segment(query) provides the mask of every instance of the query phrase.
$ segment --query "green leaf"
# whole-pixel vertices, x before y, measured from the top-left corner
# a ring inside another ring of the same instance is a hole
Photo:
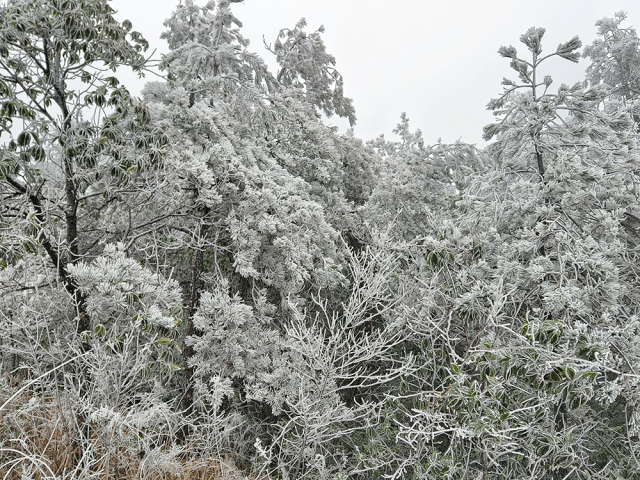
[[[22,132],[18,135],[17,140],[17,144],[22,147],[26,147],[30,143],[31,137],[29,132]]]
[[[547,443],[543,443],[537,450],[536,452],[539,457],[545,457],[549,453],[551,449],[551,445]]]
[[[39,162],[43,162],[46,158],[46,153],[44,149],[44,148],[39,145],[37,145],[31,148],[31,154],[35,161]]]

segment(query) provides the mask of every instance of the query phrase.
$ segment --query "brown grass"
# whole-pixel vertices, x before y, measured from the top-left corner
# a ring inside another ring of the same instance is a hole
[[[85,444],[84,450],[80,451],[77,440],[83,422],[67,408],[61,408],[59,399],[39,397],[26,393],[11,402],[0,414],[0,479],[19,480],[24,477],[42,480],[49,478],[93,478],[121,480],[217,480],[244,479],[245,475],[238,470],[231,458],[199,458],[185,449],[178,455],[171,455],[171,462],[158,462],[158,458],[170,451],[171,445],[167,444],[149,453],[137,451],[134,445],[118,444],[104,432],[100,432],[95,424],[91,424],[89,439]],[[250,477],[254,480],[265,480],[265,478]]]

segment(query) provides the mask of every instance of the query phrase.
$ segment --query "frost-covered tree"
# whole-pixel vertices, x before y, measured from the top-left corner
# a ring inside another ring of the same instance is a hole
[[[0,8],[0,85],[3,101],[2,105],[0,179],[2,202],[0,217],[2,232],[0,259],[4,267],[42,256],[48,260],[48,269],[57,272],[52,278],[64,285],[77,310],[77,333],[91,330],[91,320],[86,309],[86,301],[67,269],[81,258],[99,253],[101,242],[121,238],[138,223],[132,218],[127,226],[112,217],[114,204],[119,204],[120,195],[130,198],[139,192],[134,179],[138,171],[153,163],[162,148],[162,138],[145,126],[149,118],[145,108],[131,99],[127,91],[109,71],[126,65],[141,73],[146,61],[141,53],[148,45],[138,32],[132,31],[130,22],[119,23],[111,16],[114,12],[105,0],[90,0],[73,2],[16,0],[4,3]],[[23,287],[33,290],[35,282],[28,282]]]
[[[638,37],[635,29],[630,27],[625,28],[621,25],[626,19],[626,13],[621,11],[616,13],[613,18],[604,18],[596,22],[599,38],[584,49],[583,56],[591,61],[587,71],[587,80],[592,84],[607,84],[611,89],[610,95],[625,102],[634,101],[640,94],[640,54]]]
[[[637,131],[634,127],[637,39],[634,29],[622,28],[623,14],[598,22],[600,39],[584,51],[591,62],[585,82],[552,90],[552,78],[541,73],[551,56],[576,61],[581,43],[576,37],[549,54],[542,51],[543,28],[531,28],[520,38],[528,53],[502,46],[519,80],[503,79],[504,92],[488,104],[498,120],[484,129],[490,145],[482,151],[461,143],[428,145],[403,113],[393,142],[382,137],[367,143],[324,124],[323,115],[356,116],[320,30],[308,34],[305,21],[282,31],[270,49],[279,65],[274,75],[250,47],[232,10],[234,0],[180,2],[165,24],[169,53],[160,61],[167,78],[146,85],[142,100],[134,99],[108,70],[126,66],[143,73],[146,43],[128,22],[116,23],[106,0],[9,0],[0,5],[0,272],[0,474],[28,478],[217,477],[229,473],[285,479],[474,478],[598,479],[639,478],[640,296],[637,273],[640,224]]]
[[[34,400],[32,412],[53,404],[57,413],[51,416],[51,432],[61,431],[53,424],[62,422],[66,444],[54,446],[70,452],[66,457],[78,475],[100,456],[90,449],[92,434],[90,412],[105,401],[121,409],[131,408],[132,395],[150,391],[155,381],[162,382],[170,368],[145,375],[157,351],[154,334],[145,334],[142,324],[131,324],[145,292],[138,291],[138,285],[145,282],[145,269],[139,267],[140,278],[118,277],[121,272],[114,264],[110,276],[128,296],[111,305],[113,314],[121,307],[117,326],[92,303],[96,293],[83,287],[99,280],[75,275],[82,264],[100,255],[107,244],[128,239],[156,221],[134,208],[136,203],[144,203],[152,193],[146,174],[157,165],[165,140],[160,132],[149,127],[149,113],[141,103],[133,99],[112,72],[119,67],[129,67],[142,74],[146,61],[142,54],[148,44],[127,20],[121,24],[113,18],[114,11],[105,0],[67,1],[43,1],[15,0],[0,4],[0,87],[2,91],[0,165],[0,276],[2,359],[3,373],[16,381],[32,379],[20,388],[41,392],[39,401]],[[169,299],[143,301],[151,313],[163,319],[172,308],[162,301],[175,301],[175,291]],[[27,435],[13,454],[26,456],[38,439]],[[6,429],[1,442],[17,431]],[[105,380],[117,377],[116,366],[123,375],[112,383]],[[18,420],[12,427],[27,428]]]
[[[381,157],[377,167],[379,178],[364,209],[363,215],[368,223],[375,225],[393,225],[399,239],[410,240],[423,235],[429,227],[431,218],[440,215],[448,216],[456,199],[472,174],[481,168],[482,162],[480,154],[473,146],[460,142],[448,145],[439,142],[430,146],[425,144],[421,130],[411,131],[407,115],[403,112],[400,122],[393,131],[401,139],[397,141],[386,141],[383,135],[369,144],[377,150]]]
[[[303,308],[317,291],[336,292],[348,282],[342,269],[347,250],[339,235],[341,231],[352,235],[358,225],[356,207],[366,200],[372,180],[370,164],[375,154],[353,138],[340,136],[322,123],[312,104],[301,96],[298,90],[273,78],[259,57],[246,51],[248,43],[234,26],[242,25],[231,13],[229,2],[209,3],[202,7],[189,2],[179,5],[166,24],[170,52],[163,60],[169,81],[148,84],[144,94],[152,113],[154,126],[164,131],[171,145],[163,163],[163,188],[159,190],[160,210],[177,214],[162,225],[166,228],[153,237],[142,238],[136,244],[139,251],[162,252],[174,266],[186,293],[183,323],[184,347],[183,365],[184,411],[196,414],[193,407],[201,405],[196,396],[212,377],[204,360],[208,342],[217,327],[204,328],[198,313],[214,299],[234,299],[239,309],[272,312],[267,317],[246,314],[243,324],[257,340],[282,335],[296,308]],[[257,409],[250,408],[250,373],[222,376],[233,379],[233,394],[223,402],[231,414],[245,413],[248,428],[270,415],[265,399]],[[215,389],[225,383],[215,382],[207,398],[221,398]],[[213,399],[213,413],[220,407]],[[332,302],[332,308],[339,308],[339,302]]]
[[[47,266],[34,261],[29,264],[40,285],[33,291],[6,290],[0,300],[0,330],[2,337],[4,379],[23,380],[21,388],[8,388],[13,384],[4,382],[2,393],[3,432],[0,438],[0,469],[6,474],[8,466],[25,468],[30,461],[43,461],[59,476],[65,468],[75,477],[81,477],[89,471],[102,471],[107,475],[119,475],[119,456],[134,456],[138,451],[159,452],[164,448],[163,438],[174,436],[181,419],[172,399],[171,381],[179,357],[178,332],[181,310],[181,292],[176,282],[146,268],[126,256],[124,243],[107,245],[103,254],[90,261],[80,261],[68,266],[68,272],[85,300],[86,311],[93,321],[92,330],[82,332],[82,346],[73,341],[76,323],[68,313],[74,305],[63,284],[47,277]],[[0,284],[10,285],[16,271],[25,268],[24,262],[4,268],[0,273]],[[38,395],[32,395],[27,405],[20,393],[29,389],[38,390]],[[34,421],[38,422],[37,434],[29,433]],[[63,455],[52,455],[50,451],[69,452]],[[5,362],[13,357],[17,362]]]
[[[285,87],[293,87],[303,92],[304,99],[329,117],[335,114],[341,117],[347,117],[352,127],[356,120],[355,111],[351,99],[344,97],[344,81],[342,76],[335,68],[336,60],[332,55],[328,54],[321,35],[325,31],[323,26],[311,34],[307,33],[304,29],[307,25],[306,19],[302,18],[293,29],[281,29],[272,47],[268,46],[269,50],[275,55],[280,68],[276,77],[279,84]]]
[[[199,335],[188,338],[196,353],[191,360],[197,379],[201,410],[214,409],[223,422],[238,421],[233,416],[241,413],[245,424],[237,427],[235,450],[245,455],[254,455],[253,462],[264,471],[290,478],[321,478],[336,474],[354,474],[374,471],[390,460],[374,450],[378,438],[371,438],[381,425],[388,426],[385,417],[388,403],[402,397],[402,385],[412,380],[419,368],[407,346],[413,336],[398,305],[401,269],[400,255],[387,236],[378,246],[365,248],[349,259],[349,277],[354,281],[341,310],[332,310],[327,298],[317,297],[305,308],[292,304],[293,316],[282,329],[273,328],[276,309],[262,297],[252,305],[236,294],[231,296],[228,283],[213,292],[203,294],[194,322]],[[394,439],[387,435],[385,440],[392,444]]]
[[[610,111],[622,110],[632,115],[636,132],[640,121],[640,108],[638,101],[640,90],[640,53],[638,36],[634,28],[625,28],[622,24],[626,19],[626,12],[618,12],[611,18],[604,18],[596,22],[599,38],[584,49],[583,56],[589,59],[591,63],[587,70],[587,82],[593,86],[599,85],[605,88],[608,93],[604,108]]]
[[[485,173],[472,180],[462,193],[455,218],[434,224],[434,232],[420,241],[423,259],[416,275],[424,287],[422,305],[446,347],[444,357],[436,360],[441,366],[439,387],[423,393],[429,407],[413,413],[400,437],[418,456],[414,467],[426,475],[460,478],[467,476],[517,478],[579,478],[586,473],[597,478],[634,477],[637,473],[634,410],[638,382],[636,361],[637,295],[634,269],[636,234],[628,218],[636,204],[638,149],[631,133],[629,117],[622,112],[599,110],[603,90],[561,86],[556,93],[538,93],[552,84],[549,76],[538,84],[543,29],[531,29],[520,38],[530,51],[533,60],[522,60],[512,46],[499,49],[520,75],[521,85],[505,79],[506,93],[488,105],[502,118],[485,129],[488,139],[497,134],[497,141],[486,149],[494,165]],[[556,54],[574,61],[579,42],[575,39],[559,46]],[[621,422],[620,409],[627,414]]]

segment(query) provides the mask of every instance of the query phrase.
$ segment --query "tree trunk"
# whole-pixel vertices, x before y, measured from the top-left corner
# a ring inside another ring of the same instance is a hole
[[[207,224],[201,223],[198,227],[197,237],[196,235],[197,242],[192,251],[189,294],[187,307],[183,319],[183,396],[181,404],[185,416],[192,412],[194,391],[193,386],[194,369],[189,365],[189,361],[195,354],[194,350],[192,346],[187,345],[185,341],[187,337],[196,335],[196,331],[193,323],[193,319],[199,305],[201,294],[204,288],[204,282],[202,278],[202,274],[204,270],[204,246],[201,241],[206,237],[208,228]],[[202,219],[206,219],[210,212],[209,208],[205,207],[202,213]]]
[[[184,338],[195,335],[195,330],[193,322],[193,318],[196,312],[199,302],[203,285],[201,276],[204,266],[204,251],[200,248],[196,247],[192,252],[191,273],[191,280],[188,306],[184,316]],[[182,408],[186,415],[192,412],[193,398],[193,379],[194,369],[189,365],[189,361],[194,355],[194,350],[192,346],[188,345],[184,341],[183,346],[183,373],[184,391],[182,401]]]

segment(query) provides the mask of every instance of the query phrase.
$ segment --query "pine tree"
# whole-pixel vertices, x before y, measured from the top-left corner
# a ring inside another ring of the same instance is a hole
[[[488,139],[497,136],[496,143],[486,148],[494,165],[465,188],[453,221],[446,220],[421,242],[425,262],[420,269],[421,283],[431,288],[424,308],[435,313],[447,354],[442,361],[441,388],[424,395],[432,401],[429,409],[414,414],[402,437],[416,451],[432,453],[431,460],[421,464],[421,470],[462,478],[470,470],[482,477],[578,478],[582,474],[636,478],[632,422],[614,423],[616,408],[633,409],[636,388],[634,355],[636,326],[635,285],[628,261],[635,256],[635,232],[626,226],[625,212],[635,204],[634,186],[638,151],[630,127],[630,119],[624,112],[598,109],[606,97],[606,89],[561,86],[556,93],[549,93],[550,76],[537,83],[542,55],[541,41],[544,30],[532,28],[520,38],[531,52],[532,60],[522,60],[512,46],[499,49],[520,75],[521,84],[504,79],[505,94],[488,105],[502,119],[484,129]],[[578,39],[560,45],[554,55],[577,60]]]

